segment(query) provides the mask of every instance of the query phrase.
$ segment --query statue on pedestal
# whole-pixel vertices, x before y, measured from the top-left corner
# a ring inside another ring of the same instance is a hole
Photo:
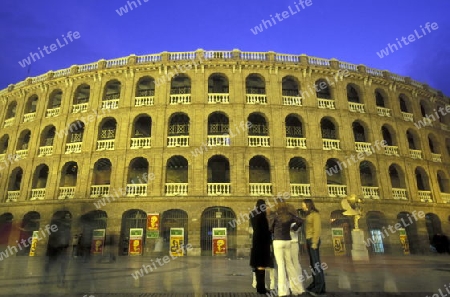
[[[346,198],[342,199],[341,203],[341,207],[345,210],[342,215],[350,216],[354,216],[354,222],[355,230],[359,230],[359,220],[362,216],[362,208],[361,206],[362,200],[358,198],[354,193]]]

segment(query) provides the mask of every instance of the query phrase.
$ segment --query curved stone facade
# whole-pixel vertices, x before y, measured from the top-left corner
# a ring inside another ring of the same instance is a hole
[[[106,252],[122,255],[128,254],[129,228],[144,228],[144,237],[151,235],[146,226],[147,214],[159,213],[159,239],[147,238],[142,247],[144,254],[168,250],[170,227],[185,227],[185,241],[192,245],[189,255],[211,255],[211,227],[228,227],[228,252],[246,255],[250,244],[248,232],[248,213],[260,196],[276,203],[273,197],[283,195],[299,209],[302,198],[312,197],[323,215],[323,252],[333,253],[332,227],[343,228],[346,253],[350,250],[350,233],[353,223],[341,214],[340,200],[353,193],[363,200],[364,215],[359,225],[375,241],[368,249],[374,253],[402,253],[398,232],[386,231],[397,223],[406,228],[411,252],[421,253],[429,251],[429,239],[438,233],[450,234],[449,214],[450,206],[450,100],[440,92],[409,78],[359,65],[301,55],[280,54],[271,52],[213,51],[198,50],[193,52],[167,53],[127,57],[72,67],[27,79],[0,91],[0,157],[1,226],[5,231],[0,245],[5,247],[45,225],[66,220],[69,224],[68,234],[82,234],[88,247],[94,229],[106,229]],[[409,226],[402,220],[420,212],[427,214]],[[43,240],[38,242],[36,253],[43,256],[47,242]],[[382,235],[382,243],[375,240]]]

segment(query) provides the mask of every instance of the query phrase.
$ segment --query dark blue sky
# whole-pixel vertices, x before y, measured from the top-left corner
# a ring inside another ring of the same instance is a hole
[[[282,53],[303,54],[325,58],[334,58],[344,61],[390,71],[426,83],[450,96],[450,2],[446,0],[425,1],[411,0],[346,0],[342,1],[326,0],[312,0],[312,5],[304,9],[298,4],[300,0],[278,0],[176,1],[139,0],[135,0],[138,7],[119,16],[116,10],[127,5],[127,0],[91,1],[84,0],[72,1],[29,1],[3,0],[0,12],[0,89],[31,76],[36,76],[47,72],[81,64],[126,56],[133,54],[140,55],[165,51],[189,51],[199,49],[212,50],[273,51]],[[69,31],[78,31],[81,37],[31,63],[30,69],[21,67],[18,62],[28,57],[31,52],[38,52],[38,47],[49,46],[59,38],[62,43],[62,35]],[[436,22],[439,28],[382,58],[376,54],[398,38],[412,34],[417,30],[421,33],[420,26],[424,27],[427,22]],[[288,10],[289,17],[256,35],[250,30],[260,25],[262,20],[269,20],[271,16]],[[296,10],[295,3],[300,7],[300,13]],[[289,5],[295,13],[289,13]]]

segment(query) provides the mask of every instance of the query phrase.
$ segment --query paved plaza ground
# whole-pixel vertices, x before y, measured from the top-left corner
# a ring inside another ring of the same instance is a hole
[[[221,297],[234,296],[259,296],[251,286],[252,274],[248,264],[248,258],[202,257],[194,257],[166,258],[166,263],[159,261],[160,265],[155,257],[118,257],[111,261],[107,258],[94,258],[85,263],[81,258],[71,258],[67,264],[66,279],[64,286],[57,286],[57,280],[60,266],[55,266],[47,278],[44,273],[45,257],[19,257],[15,256],[0,261],[0,296],[68,296],[91,297],[114,296],[195,296]],[[450,255],[417,256],[413,255],[401,256],[383,256],[371,256],[370,262],[354,262],[348,257],[323,257],[321,261],[329,266],[325,271],[328,296],[423,296],[439,294],[439,289],[446,294],[446,288],[450,288]],[[144,269],[142,277],[131,276],[140,269],[147,265],[147,274]],[[301,260],[302,268],[308,268],[306,255]],[[434,295],[441,297],[446,295]]]

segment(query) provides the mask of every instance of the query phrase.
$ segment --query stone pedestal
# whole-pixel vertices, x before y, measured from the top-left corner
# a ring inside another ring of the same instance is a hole
[[[352,237],[352,243],[353,241],[351,253],[353,262],[354,261],[369,261],[369,257],[367,248],[364,241],[364,231],[357,229],[351,231]]]

